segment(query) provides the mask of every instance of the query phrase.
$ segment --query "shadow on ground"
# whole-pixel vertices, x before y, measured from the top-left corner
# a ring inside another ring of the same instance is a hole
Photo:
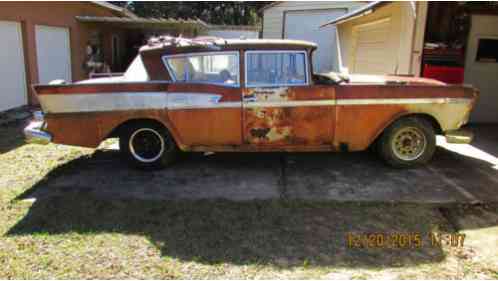
[[[0,154],[6,153],[19,147],[25,144],[22,132],[25,124],[26,126],[28,121],[24,120],[25,121],[17,121],[15,126],[10,125],[0,125],[4,127],[1,131],[2,131],[2,136],[0,139]]]
[[[347,204],[315,203],[277,200],[237,202],[225,200],[173,201],[115,200],[102,199],[81,190],[77,192],[72,191],[38,200],[33,205],[27,215],[9,231],[7,235],[79,233],[115,233],[143,235],[161,250],[162,255],[188,261],[194,261],[209,264],[225,263],[240,264],[269,264],[281,267],[333,265],[347,267],[366,267],[377,268],[440,262],[445,257],[439,245],[432,245],[427,234],[435,230],[441,231],[451,229],[436,208],[413,205]],[[418,248],[412,241],[401,248],[388,248],[387,243],[381,248],[355,248],[348,245],[348,234],[368,234],[369,233],[421,233],[423,238],[422,247]]]
[[[441,262],[445,255],[441,246],[432,244],[428,234],[432,232],[456,231],[460,227],[479,228],[498,225],[497,221],[487,220],[478,225],[452,224],[452,216],[460,214],[453,211],[477,198],[482,202],[496,202],[496,171],[489,162],[459,154],[439,146],[434,160],[428,167],[409,170],[397,170],[385,166],[371,153],[332,154],[320,153],[287,154],[271,153],[232,153],[211,155],[193,154],[184,157],[170,169],[150,172],[133,170],[120,161],[116,151],[98,151],[94,154],[76,159],[51,171],[48,176],[23,194],[18,199],[32,198],[36,199],[26,216],[9,230],[8,235],[76,233],[117,233],[143,235],[159,248],[163,256],[212,264],[223,262],[237,264],[267,264],[284,267],[323,265],[376,268],[390,267]],[[348,238],[350,234],[374,234],[421,234],[422,246],[417,248],[412,239],[411,245],[385,241],[382,247],[350,247]],[[491,214],[498,214],[496,207]]]

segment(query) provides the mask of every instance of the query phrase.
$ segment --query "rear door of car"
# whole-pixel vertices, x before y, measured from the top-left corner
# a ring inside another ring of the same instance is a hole
[[[244,58],[245,86],[242,99],[243,124],[242,126],[244,143],[253,147],[257,150],[311,150],[332,147],[333,133],[334,101],[334,88],[325,86],[313,85],[310,72],[309,53],[305,50],[251,50],[245,52]]]
[[[241,112],[240,61],[239,51],[214,51],[183,54],[179,55],[164,56],[163,61],[169,72],[173,81],[168,87],[167,103],[168,107],[168,116],[182,144],[194,150],[197,148],[201,150],[207,147],[217,147],[238,146],[242,144]]]

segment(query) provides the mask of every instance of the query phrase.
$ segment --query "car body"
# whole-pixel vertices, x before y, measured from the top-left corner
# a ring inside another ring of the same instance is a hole
[[[149,162],[138,161],[133,148],[130,129],[140,130],[141,124],[148,129],[142,134],[167,135],[174,150],[219,152],[230,151],[361,151],[378,142],[387,129],[400,120],[414,120],[426,127],[430,126],[433,134],[445,134],[450,142],[469,143],[472,137],[459,129],[467,122],[478,94],[474,87],[462,85],[450,85],[430,79],[397,76],[347,75],[332,73],[317,74],[312,71],[312,54],[317,45],[309,42],[290,40],[249,40],[189,39],[160,37],[141,48],[139,54],[122,77],[92,79],[69,84],[59,81],[50,84],[33,86],[43,110],[35,122],[25,129],[26,137],[34,142],[43,143],[49,142],[95,148],[108,137],[119,137],[129,143],[120,141],[121,149],[126,150],[131,160],[149,167],[161,157]],[[431,144],[433,135],[424,136],[420,127],[418,133],[413,130],[411,141],[409,132],[400,137],[397,142],[416,143],[417,137]],[[155,143],[164,147],[165,140]]]

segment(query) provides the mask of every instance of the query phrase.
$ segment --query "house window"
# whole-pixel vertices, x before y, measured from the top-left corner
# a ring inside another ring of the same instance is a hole
[[[229,86],[239,86],[239,57],[238,52],[220,52],[218,53],[204,53],[180,55],[168,56],[163,57],[164,62],[169,71],[172,80],[179,82],[202,83],[215,84]]]
[[[289,86],[306,85],[308,82],[307,71],[308,67],[307,62],[306,52],[302,51],[248,51],[246,54],[246,81],[247,87],[264,87]]]
[[[498,62],[498,39],[479,39],[478,44],[478,48],[476,57],[476,61],[479,62]]]

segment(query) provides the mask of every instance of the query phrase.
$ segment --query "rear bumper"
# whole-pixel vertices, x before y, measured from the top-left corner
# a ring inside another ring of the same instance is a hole
[[[45,123],[43,120],[43,116],[40,112],[35,112],[35,120],[31,121],[29,125],[28,126],[24,128],[24,134],[26,142],[30,143],[43,144],[47,144],[51,142],[52,140],[52,135],[49,133],[43,130]]]
[[[460,130],[454,130],[445,132],[445,136],[446,140],[447,143],[464,144],[468,144],[472,142],[474,135],[470,130],[462,129],[458,129]]]

